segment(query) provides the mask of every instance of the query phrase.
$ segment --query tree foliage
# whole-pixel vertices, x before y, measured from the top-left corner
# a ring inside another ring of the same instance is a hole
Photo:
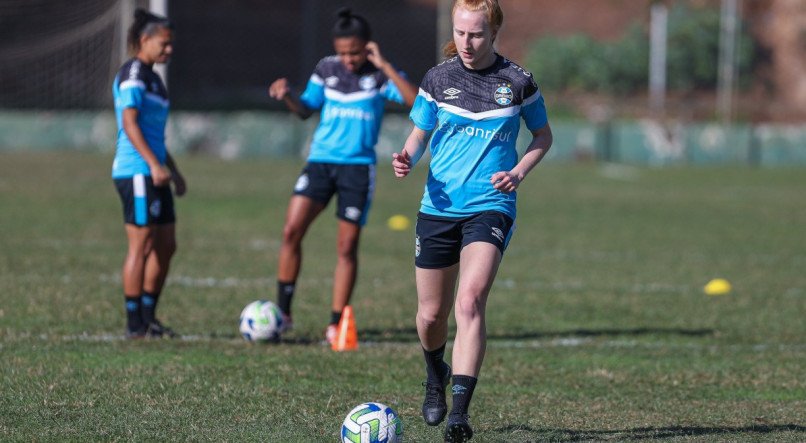
[[[529,45],[525,59],[525,64],[544,88],[556,90],[576,90],[617,94],[628,94],[644,90],[648,82],[649,48],[648,29],[639,23],[632,23],[620,38],[614,41],[598,41],[587,35],[579,33],[566,36],[546,36],[536,40]],[[681,91],[712,89],[716,87],[718,76],[720,25],[720,11],[710,8],[695,8],[685,3],[677,3],[670,9],[667,33],[667,85],[670,90]],[[750,83],[753,68],[755,45],[746,27],[741,24],[737,49],[739,77],[745,86]]]

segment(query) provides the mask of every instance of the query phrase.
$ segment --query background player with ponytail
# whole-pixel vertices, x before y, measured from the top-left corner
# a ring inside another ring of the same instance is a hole
[[[165,146],[165,129],[169,108],[167,90],[160,77],[152,69],[154,63],[167,63],[172,53],[172,24],[165,18],[138,9],[128,33],[128,46],[135,56],[123,64],[114,80],[113,92],[118,130],[116,153],[112,170],[112,177],[122,201],[128,248],[122,271],[123,288],[127,320],[126,336],[130,338],[174,336],[174,332],[161,324],[154,315],[176,246],[174,205],[170,185],[172,181],[177,195],[182,196],[186,191],[185,181]]]
[[[343,308],[349,303],[357,275],[360,230],[366,221],[373,194],[376,158],[375,149],[386,100],[412,106],[418,89],[382,55],[378,44],[372,41],[369,24],[364,18],[344,8],[339,14],[331,35],[336,55],[324,58],[317,65],[301,96],[293,92],[287,79],[281,77],[270,85],[269,96],[284,102],[290,111],[305,119],[321,108],[321,118],[314,134],[307,162],[295,185],[287,210],[278,262],[278,304],[284,314],[286,326],[291,324],[291,304],[302,262],[302,241],[309,227],[334,195],[338,195],[336,214],[338,219],[337,262],[334,274],[330,321],[325,333],[328,343],[334,339]]]

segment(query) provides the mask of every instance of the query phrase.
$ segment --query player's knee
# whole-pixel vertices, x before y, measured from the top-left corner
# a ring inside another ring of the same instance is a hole
[[[358,246],[356,241],[355,241],[341,239],[337,241],[337,254],[339,258],[343,260],[350,260],[354,261],[356,259],[357,255]]]
[[[286,224],[283,229],[283,242],[287,244],[299,244],[304,234],[305,231],[294,225]]]
[[[128,265],[132,265],[136,263],[140,264],[144,262],[146,255],[145,251],[141,248],[137,249],[129,249],[126,256],[125,261]]]
[[[448,321],[449,311],[442,312],[438,309],[432,309],[420,307],[417,312],[417,319],[419,324],[428,328],[437,325],[443,324]]]
[[[483,314],[484,305],[481,299],[474,297],[457,297],[455,305],[455,314],[457,318],[472,319],[479,317]]]
[[[145,242],[133,244],[130,244],[128,249],[127,256],[132,259],[136,259],[143,260],[152,252],[153,248],[153,243],[150,241],[145,241]]]

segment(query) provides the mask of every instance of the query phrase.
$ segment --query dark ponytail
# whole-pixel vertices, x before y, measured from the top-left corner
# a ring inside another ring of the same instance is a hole
[[[368,22],[361,16],[353,14],[349,8],[341,8],[337,13],[337,20],[332,31],[332,38],[347,37],[357,37],[365,41],[371,41],[371,31]]]
[[[127,42],[129,49],[132,53],[138,52],[140,48],[140,36],[145,35],[151,36],[160,28],[173,29],[173,24],[167,18],[153,14],[141,8],[136,8],[134,15],[134,21],[128,31],[127,38]]]

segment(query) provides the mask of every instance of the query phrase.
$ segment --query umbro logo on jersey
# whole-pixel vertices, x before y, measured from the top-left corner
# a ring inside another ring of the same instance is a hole
[[[328,87],[333,88],[338,84],[339,80],[340,79],[336,76],[330,76],[325,79],[325,85]]]
[[[493,227],[490,234],[501,242],[505,241],[504,240],[504,235],[501,229],[497,228],[498,227]]]
[[[458,99],[458,94],[462,92],[462,91],[452,87],[443,91],[444,94],[446,94],[445,99],[446,100]]]

